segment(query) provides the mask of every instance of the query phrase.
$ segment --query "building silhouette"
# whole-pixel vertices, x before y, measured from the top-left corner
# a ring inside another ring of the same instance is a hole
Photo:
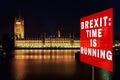
[[[80,44],[79,41],[80,43],[79,39],[78,39],[74,37],[74,33],[70,33],[70,36],[64,37],[66,36],[61,36],[60,25],[58,25],[58,27],[56,31],[55,37],[47,36],[46,35],[45,31],[44,33],[40,33],[42,34],[37,38],[32,38],[28,37],[30,38],[25,38],[24,35],[24,19],[21,17],[16,18],[18,17],[15,18],[14,26],[14,30],[15,38],[14,37],[15,41],[14,39],[15,43],[15,48],[58,48],[56,49],[61,48],[80,48]]]

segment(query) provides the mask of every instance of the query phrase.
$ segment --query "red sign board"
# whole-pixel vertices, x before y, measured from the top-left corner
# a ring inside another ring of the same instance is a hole
[[[80,19],[80,61],[82,62],[86,62],[84,63],[90,64],[97,67],[102,68],[104,69],[112,72],[113,70],[113,57],[112,44],[113,34],[112,30],[114,29],[112,29],[113,23],[113,9],[112,8],[105,10],[85,17],[84,17]]]

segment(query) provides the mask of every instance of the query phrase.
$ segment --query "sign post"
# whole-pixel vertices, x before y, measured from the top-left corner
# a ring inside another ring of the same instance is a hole
[[[92,66],[92,80],[94,80],[94,66]]]

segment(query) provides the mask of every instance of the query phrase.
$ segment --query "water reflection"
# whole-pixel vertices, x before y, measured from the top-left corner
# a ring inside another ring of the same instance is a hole
[[[13,69],[14,73],[13,71],[14,77],[14,79],[17,80],[24,80],[25,74],[26,74],[26,70],[27,64],[26,66],[25,60],[18,60],[16,59],[13,64]]]
[[[10,60],[4,60],[0,61],[0,80],[70,80],[91,80],[92,70],[91,66],[80,62],[81,63],[79,63],[75,61],[75,57],[74,53],[75,53],[80,50],[15,50],[14,52],[15,58]],[[95,68],[95,80],[112,80],[111,76],[112,76],[110,72],[105,72],[107,71],[97,68]]]
[[[72,78],[74,79],[76,75],[76,78],[79,78],[79,76],[77,76],[80,71],[80,67],[79,69],[75,62],[75,57],[74,53],[80,50],[16,50],[14,51],[15,57],[13,65],[14,75],[15,80],[36,80],[43,79],[41,80],[46,79],[50,79],[48,78],[58,80],[59,78],[63,80],[67,78],[68,79]],[[84,77],[86,74],[87,73],[83,73]],[[88,76],[88,73],[87,74]]]
[[[56,61],[57,60],[62,61],[66,62],[64,61],[74,61],[75,59],[74,60],[75,56],[74,53],[80,50],[16,50],[14,51],[15,57],[15,59],[30,59],[39,60],[37,59],[41,60],[45,60],[43,61],[49,60]]]

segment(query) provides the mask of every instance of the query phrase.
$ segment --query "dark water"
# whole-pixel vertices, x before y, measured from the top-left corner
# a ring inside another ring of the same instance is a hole
[[[16,50],[12,53],[14,53],[15,57],[11,59],[0,59],[0,80],[92,80],[92,68],[90,65],[84,64],[85,63],[75,61],[75,57],[74,53],[80,50]],[[113,61],[118,61],[113,65],[115,66],[114,73],[111,73],[107,71],[97,68],[95,68],[95,80],[119,80],[117,76],[119,76],[119,71],[115,69],[118,68],[120,68],[120,66],[118,62],[119,60],[119,55],[116,55],[117,58],[114,59],[117,59]]]

